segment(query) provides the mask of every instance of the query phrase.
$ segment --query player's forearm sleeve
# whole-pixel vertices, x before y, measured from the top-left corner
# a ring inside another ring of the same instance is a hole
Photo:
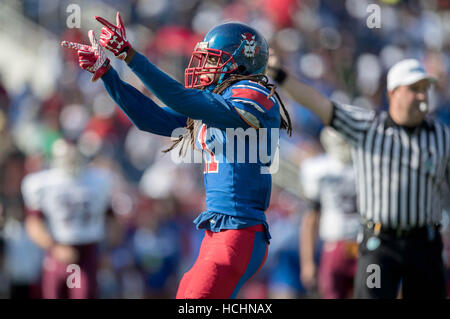
[[[243,124],[235,112],[230,112],[229,107],[223,99],[218,95],[199,90],[191,89],[187,89],[180,83],[162,71],[150,62],[146,57],[139,53],[137,53],[129,65],[130,69],[134,72],[151,92],[166,105],[172,109],[191,118],[205,120],[214,125],[220,127],[233,127],[239,124]]]
[[[173,130],[177,128],[186,126],[186,117],[167,108],[162,108],[149,98],[130,85],[122,81],[115,70],[112,67],[102,78],[105,87],[108,93],[114,101],[118,104],[121,109],[133,123],[137,127],[141,130],[164,136],[171,136]]]

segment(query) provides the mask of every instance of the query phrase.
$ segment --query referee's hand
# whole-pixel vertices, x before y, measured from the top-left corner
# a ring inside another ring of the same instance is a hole
[[[273,49],[270,49],[270,53],[268,61],[267,71],[266,72],[268,76],[275,79],[277,75],[278,70],[281,68],[281,61],[279,57],[278,57]]]

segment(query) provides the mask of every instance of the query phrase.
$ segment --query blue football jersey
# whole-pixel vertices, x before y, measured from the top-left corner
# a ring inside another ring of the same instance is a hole
[[[268,98],[270,92],[264,87],[259,84],[247,80],[238,82],[226,89],[222,96],[228,105],[229,112],[237,112],[243,122],[241,127],[229,128],[218,128],[208,124],[208,120],[204,120],[198,131],[195,146],[203,152],[207,211],[254,219],[265,220],[264,212],[269,205],[271,190],[271,176],[269,172],[269,168],[276,153],[280,123],[280,115],[279,106],[275,98]]]
[[[194,221],[198,228],[206,228],[214,231],[243,228],[262,223],[267,227],[265,212],[269,204],[271,192],[271,177],[269,168],[277,153],[281,120],[279,104],[267,88],[255,82],[247,80],[237,82],[229,87],[220,95],[205,90],[187,89],[148,61],[145,57],[137,53],[129,65],[131,69],[154,95],[169,107],[160,107],[150,99],[120,79],[116,72],[112,68],[102,77],[106,90],[138,128],[160,135],[171,136],[174,129],[185,126],[188,117],[199,122],[194,146],[203,152],[204,164],[204,179],[207,209]]]

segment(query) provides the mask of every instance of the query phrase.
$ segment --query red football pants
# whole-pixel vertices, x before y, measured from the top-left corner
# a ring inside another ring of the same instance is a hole
[[[249,228],[225,230],[218,232],[214,232],[207,230],[201,244],[199,255],[193,266],[182,278],[179,285],[176,297],[178,299],[218,299],[235,298],[240,289],[245,282],[258,272],[266,260],[268,249],[268,245],[265,234],[263,225],[256,225]]]
[[[44,259],[44,263],[42,277],[42,297],[45,299],[91,299],[96,298],[97,286],[96,276],[97,268],[97,248],[96,244],[89,244],[85,245],[74,246],[77,250],[79,254],[79,261],[75,264],[80,267],[80,271],[79,276],[80,286],[78,287],[69,288],[67,284],[67,279],[71,274],[68,270],[68,265],[55,259],[51,254],[47,254]]]
[[[343,299],[350,298],[353,290],[353,283],[356,272],[357,260],[357,246],[356,242],[350,241],[339,241],[335,242],[326,242],[323,247],[320,262],[319,271],[318,288],[323,299]]]

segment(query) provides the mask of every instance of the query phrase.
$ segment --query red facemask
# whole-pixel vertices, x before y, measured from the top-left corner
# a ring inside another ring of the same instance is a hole
[[[185,88],[196,88],[209,86],[215,82],[216,76],[218,74],[231,73],[237,69],[237,65],[235,65],[233,58],[230,54],[224,51],[210,48],[207,48],[207,42],[199,42],[196,46],[192,55],[188,66],[185,70]],[[231,65],[230,69],[224,71],[224,67],[230,63]]]

